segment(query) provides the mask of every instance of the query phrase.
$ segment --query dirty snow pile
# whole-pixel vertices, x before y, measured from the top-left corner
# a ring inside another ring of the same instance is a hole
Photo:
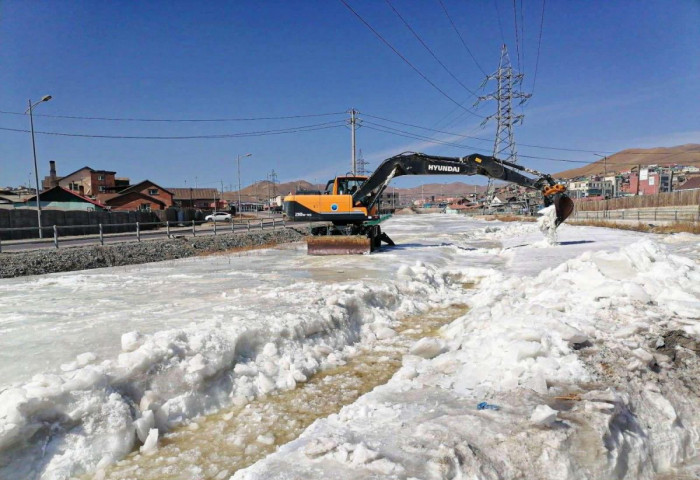
[[[558,479],[611,478],[650,479],[697,454],[700,431],[700,393],[698,352],[671,342],[672,338],[700,339],[700,270],[696,261],[671,254],[652,240],[642,240],[613,252],[588,252],[529,278],[483,269],[463,270],[464,277],[480,281],[469,303],[473,309],[441,331],[446,351],[420,348],[404,358],[403,367],[390,381],[329,418],[316,421],[302,436],[259,463],[234,475],[232,479],[295,478],[396,478],[447,479],[547,478]]]
[[[442,215],[395,216],[383,227],[398,244],[375,255],[351,257],[307,257],[302,246],[117,268],[0,281],[0,478],[11,480],[63,480],[91,471],[97,478],[133,451],[167,469],[162,436],[198,417],[234,406],[245,408],[265,395],[297,388],[317,373],[340,365],[369,349],[381,350],[382,340],[398,334],[397,320],[467,303],[471,309],[441,329],[438,336],[418,339],[409,349],[393,379],[329,417],[318,419],[298,438],[252,466],[232,474],[235,480],[278,478],[396,479],[587,478],[650,479],[697,455],[700,438],[700,361],[700,290],[699,243],[693,235],[658,236],[586,227],[560,226],[556,244],[544,243],[538,225],[531,223],[495,223]],[[197,478],[181,470],[172,472],[172,478]],[[183,459],[196,466],[198,455]],[[221,469],[216,480],[231,476]]]
[[[371,286],[360,282],[324,284],[309,282],[301,292],[298,284],[270,288],[262,285],[248,294],[258,305],[259,313],[250,319],[235,317],[228,321],[209,321],[147,335],[132,330],[121,335],[121,351],[116,357],[99,361],[93,352],[83,353],[61,366],[59,372],[35,374],[28,382],[12,385],[0,390],[0,478],[27,479],[62,479],[87,471],[99,470],[119,459],[140,445],[142,453],[152,453],[156,447],[159,434],[195,416],[232,404],[240,405],[273,391],[291,389],[322,369],[342,363],[343,358],[354,353],[357,344],[371,342],[398,317],[417,313],[454,302],[454,292],[442,273],[419,264],[402,269],[393,281]],[[232,302],[223,294],[221,302]]]

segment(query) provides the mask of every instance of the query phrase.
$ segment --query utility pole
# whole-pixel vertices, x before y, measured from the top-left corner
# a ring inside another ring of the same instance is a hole
[[[351,156],[351,171],[353,175],[357,175],[356,150],[356,131],[357,120],[355,114],[360,113],[353,108],[349,112],[351,116],[350,118],[351,136],[351,149],[352,147]]]
[[[493,152],[493,156],[498,160],[504,160],[514,163],[518,163],[517,153],[514,135],[514,126],[518,123],[522,124],[524,115],[517,115],[513,113],[513,102],[519,100],[518,105],[523,105],[532,95],[522,92],[518,89],[522,86],[523,74],[514,72],[508,55],[507,46],[503,44],[498,68],[496,72],[487,76],[482,83],[482,88],[489,80],[495,80],[497,85],[496,91],[490,94],[478,98],[475,105],[487,100],[497,100],[497,110],[495,114],[489,116],[482,122],[482,126],[490,120],[495,119],[497,124]],[[489,179],[486,196],[490,204],[493,194],[491,178]]]

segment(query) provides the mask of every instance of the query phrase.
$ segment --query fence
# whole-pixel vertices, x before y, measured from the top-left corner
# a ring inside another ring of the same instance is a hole
[[[159,238],[168,238],[188,235],[195,236],[205,234],[216,235],[220,233],[228,233],[258,231],[268,229],[287,228],[285,219],[263,218],[257,220],[234,221],[228,222],[206,222],[194,220],[187,222],[140,222],[115,224],[67,225],[54,225],[41,228],[51,234],[44,240],[36,239],[37,227],[0,228],[0,250],[11,245],[15,250],[30,245],[34,246],[38,243],[47,244],[52,243],[57,249],[62,241],[72,240],[84,244],[98,243],[103,246],[106,240],[117,241],[124,241],[135,240],[140,242],[144,237]],[[4,234],[28,230],[34,231],[35,238],[19,240],[3,243]],[[115,233],[108,233],[108,229],[115,228],[126,229]]]
[[[574,199],[577,211],[598,211],[643,208],[677,207],[680,206],[696,206],[700,205],[700,190],[689,190],[687,191],[680,191],[650,195],[623,197],[606,200],[590,201],[583,201]]]
[[[71,211],[44,209],[42,213],[42,236],[50,237],[53,233],[53,225],[60,227],[70,227],[75,235],[94,233],[99,224],[103,225],[105,233],[113,233],[133,231],[135,223],[145,223],[172,220],[160,217],[154,212],[143,212]],[[38,237],[38,226],[36,209],[0,209],[0,240],[13,240]]]
[[[654,221],[659,222],[700,222],[700,212],[697,208],[693,209],[644,209],[622,210],[610,210],[582,211],[577,209],[572,217],[573,219],[582,220],[618,220],[646,222]]]

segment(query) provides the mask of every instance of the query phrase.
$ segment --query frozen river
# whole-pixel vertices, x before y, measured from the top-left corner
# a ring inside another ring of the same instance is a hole
[[[484,222],[439,215],[393,217],[384,228],[398,245],[369,256],[309,257],[301,245],[132,266],[0,281],[0,479],[62,479],[92,471],[107,478],[171,478],[276,478],[284,471],[288,478],[454,478],[457,471],[487,478],[538,471],[544,463],[560,469],[546,478],[591,478],[652,478],[696,454],[700,424],[698,398],[684,379],[698,366],[690,359],[684,368],[667,366],[649,342],[675,330],[690,338],[700,337],[700,247],[694,235],[652,235],[613,230],[565,226],[559,230],[559,245],[548,245],[535,224]],[[298,423],[288,406],[311,402],[304,389],[321,389],[319,374],[332,377],[339,368],[335,391],[356,392]],[[230,432],[227,422],[245,417],[250,430],[259,430],[253,413],[288,421],[287,436]],[[346,379],[348,365],[357,364],[362,378],[371,377],[366,364],[395,365],[369,386]],[[639,423],[660,423],[656,431],[624,432],[616,421],[637,407]],[[217,464],[217,441],[239,445]],[[287,398],[284,413],[271,413],[273,398]],[[478,411],[474,405],[488,399],[502,409]],[[471,425],[441,433],[451,418]],[[512,427],[520,422],[522,438],[514,449]],[[170,447],[183,437],[195,448]],[[577,400],[566,404],[552,399],[568,395]],[[439,330],[419,328],[422,321],[433,326]],[[422,431],[420,442],[409,430]],[[537,462],[524,461],[538,451]],[[609,365],[610,379],[599,364]]]

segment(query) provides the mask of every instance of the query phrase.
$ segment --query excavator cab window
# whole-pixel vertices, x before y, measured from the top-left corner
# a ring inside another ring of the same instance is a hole
[[[359,189],[362,184],[366,180],[349,177],[344,178],[338,178],[338,194],[342,195],[345,194],[352,194]]]
[[[333,194],[334,180],[333,180],[328,181],[328,182],[324,192],[322,192],[326,195],[330,195]]]

